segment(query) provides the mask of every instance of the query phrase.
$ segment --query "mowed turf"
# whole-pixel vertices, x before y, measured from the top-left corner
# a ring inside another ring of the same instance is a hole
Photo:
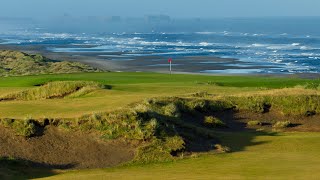
[[[218,76],[188,75],[174,74],[174,75],[154,73],[123,73],[109,72],[107,73],[87,73],[71,74],[49,75],[28,76],[18,77],[4,77],[0,78],[0,95],[34,87],[52,81],[95,81],[103,84],[112,86],[112,90],[101,90],[93,92],[79,98],[55,99],[27,101],[8,101],[0,102],[0,117],[19,118],[32,117],[36,118],[49,117],[69,118],[83,115],[88,113],[109,111],[126,106],[131,103],[142,100],[146,98],[158,96],[168,96],[181,95],[204,91],[218,95],[235,95],[239,93],[248,93],[260,91],[267,89],[277,88],[292,87],[305,84],[309,82],[319,82],[319,80],[311,80],[292,78],[278,78],[251,76]]]
[[[228,154],[204,155],[199,157],[167,163],[131,166],[106,169],[89,170],[73,171],[52,176],[43,179],[124,179],[318,179],[320,176],[320,140],[320,133],[280,133],[260,134],[256,132],[243,132],[239,133],[228,133],[223,135],[225,143],[236,151]]]

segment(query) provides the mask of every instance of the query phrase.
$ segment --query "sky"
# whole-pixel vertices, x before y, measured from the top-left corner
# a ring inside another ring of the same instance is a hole
[[[117,15],[125,17],[140,17],[146,15],[156,15],[161,14],[168,15],[172,17],[181,18],[197,17],[202,18],[229,17],[258,17],[281,16],[320,16],[320,0],[0,0],[0,17],[30,17],[34,18],[39,17],[47,17],[60,16],[64,14],[68,14],[74,16],[108,16]]]

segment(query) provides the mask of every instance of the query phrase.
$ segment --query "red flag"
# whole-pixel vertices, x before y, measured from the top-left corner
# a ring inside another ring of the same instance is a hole
[[[169,58],[168,61],[170,64],[172,62],[172,58]]]

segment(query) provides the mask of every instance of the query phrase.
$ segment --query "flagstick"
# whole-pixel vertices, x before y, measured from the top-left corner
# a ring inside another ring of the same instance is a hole
[[[171,65],[172,67],[172,62],[170,60],[170,76],[172,73],[172,68]]]

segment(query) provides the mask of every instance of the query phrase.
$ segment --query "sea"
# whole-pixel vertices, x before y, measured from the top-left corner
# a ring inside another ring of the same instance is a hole
[[[165,58],[169,58],[198,57],[200,56],[211,57],[234,58],[256,67],[261,66],[259,69],[245,68],[241,72],[241,66],[237,70],[227,69],[223,73],[284,73],[288,74],[301,73],[320,73],[320,18],[316,17],[292,17],[290,18],[256,18],[200,20],[183,20],[175,22],[161,23],[161,26],[140,23],[139,26],[144,26],[148,28],[130,28],[114,29],[104,29],[99,26],[99,30],[95,31],[78,28],[74,29],[65,26],[61,29],[51,26],[41,25],[41,23],[31,26],[7,29],[6,31],[0,31],[0,43],[4,45],[16,45],[21,46],[40,45],[50,52],[79,54],[80,53],[97,53],[97,56],[110,56],[110,54],[117,52],[119,56],[126,60],[131,60],[125,57],[153,56],[160,56]],[[215,71],[210,69],[200,72],[215,73]],[[263,66],[274,67],[272,68],[263,68]],[[198,62],[201,63],[213,63],[211,62]],[[134,26],[132,22],[129,26]]]

